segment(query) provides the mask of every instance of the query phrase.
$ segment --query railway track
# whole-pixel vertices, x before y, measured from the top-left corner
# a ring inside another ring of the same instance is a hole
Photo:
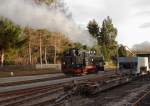
[[[29,80],[25,81],[21,81],[9,83],[2,83],[1,82],[0,87],[5,87],[19,85],[30,84],[31,83],[42,82],[46,81],[55,80],[59,79],[68,78],[67,76],[59,76],[59,77],[45,78],[41,79]]]
[[[149,75],[147,76],[143,76],[138,78],[134,78],[134,80],[128,83],[122,84],[124,85],[119,85],[115,87],[111,87],[111,82],[109,88],[106,89],[98,93],[97,91],[96,95],[91,96],[87,97],[83,96],[72,96],[72,98],[69,98],[67,102],[68,106],[102,106],[150,106],[149,102],[150,102],[150,83],[150,77]],[[57,105],[60,106],[65,106],[63,105]],[[102,86],[100,90],[103,88]],[[66,102],[63,103],[66,104]]]
[[[52,100],[57,96],[59,95],[57,94],[62,94],[60,93],[64,91],[63,90],[62,85],[55,85],[51,86],[46,86],[35,88],[21,90],[4,93],[1,93],[0,96],[0,106],[21,106],[19,105],[24,106],[22,105],[27,106],[31,106],[29,105],[33,106],[30,104],[34,104],[38,102],[37,101],[40,101],[41,103],[40,99],[46,97],[49,99],[47,100]],[[35,101],[37,102],[32,102],[34,101],[37,100]],[[46,100],[45,98],[44,100]],[[30,103],[31,102],[33,103]],[[28,105],[27,104],[28,102]]]
[[[53,80],[65,78],[69,77],[64,75],[65,74],[53,74],[55,75],[51,74],[47,74],[49,75],[38,75],[30,76],[16,77],[1,78],[0,79],[0,87],[11,86],[19,85],[33,83],[46,81],[51,80]]]
[[[79,82],[82,81],[87,81],[91,79],[93,79],[97,77],[101,77],[101,78],[105,76],[106,77],[110,76],[111,75],[107,73],[102,75],[101,74],[97,75],[91,75],[78,77],[54,79],[47,79],[50,81],[48,81],[44,79],[42,81],[38,81],[34,82],[35,81],[34,79],[32,83],[32,81],[28,83],[26,82],[24,85],[22,81],[21,82],[17,82],[7,83],[0,87],[1,91],[0,92],[0,106],[46,106],[51,104],[54,103],[55,100],[58,99],[59,96],[64,94],[64,92],[63,85],[66,84],[71,83],[75,80]],[[27,88],[25,87],[28,86]]]
[[[139,98],[139,99],[132,104],[132,106],[150,106],[150,89],[149,91],[145,91]]]

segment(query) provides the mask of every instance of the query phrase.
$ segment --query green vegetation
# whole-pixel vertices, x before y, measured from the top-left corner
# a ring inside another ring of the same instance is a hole
[[[108,17],[105,19],[104,20],[102,24],[102,25],[101,29],[98,24],[95,20],[89,21],[89,22],[87,27],[90,33],[93,37],[97,39],[99,47],[100,50],[104,57],[106,61],[110,61],[110,60],[113,56],[114,58],[117,53],[117,45],[118,47],[116,39],[117,35],[117,30],[112,23],[112,21],[110,17]]]
[[[61,33],[54,32],[50,32],[44,29],[39,30],[35,30],[28,27],[22,29],[20,26],[14,25],[11,21],[7,20],[9,19],[1,18],[0,23],[0,43],[1,61],[1,65],[6,64],[6,65],[11,64],[29,64],[46,63],[44,64],[51,63],[55,63],[59,61],[61,55],[66,48],[72,47],[76,44],[71,43],[68,38],[67,38]]]
[[[20,27],[15,25],[10,21],[6,19],[2,18],[0,20],[0,43],[1,59],[1,65],[5,64],[4,63],[5,57],[5,52],[11,49],[18,48],[19,48],[28,40],[22,36],[21,35],[21,29]]]
[[[126,51],[125,46],[121,45],[120,44],[118,51],[118,55],[121,57],[126,57],[128,54],[127,49]]]
[[[100,29],[98,23],[94,20],[91,21],[90,20],[87,27],[89,32],[93,37],[97,39],[98,35],[99,37]]]
[[[98,43],[94,47],[90,48],[79,43],[73,43],[61,33],[57,32],[50,32],[44,29],[36,30],[29,27],[21,28],[19,26],[15,25],[10,21],[6,19],[2,18],[0,22],[1,23],[0,32],[0,38],[1,42],[0,46],[1,54],[1,63],[3,64],[4,59],[6,65],[9,64],[35,64],[39,63],[43,64],[52,63],[59,63],[60,61],[61,55],[63,51],[71,47],[90,50],[96,50],[98,54],[103,54],[105,58],[106,61],[110,61],[111,58],[116,56],[116,54],[117,42],[115,41],[117,34],[117,29],[113,27],[112,21],[108,16],[103,22],[101,29],[98,24],[95,20],[90,21],[87,27],[90,33],[93,37],[93,38],[97,39]],[[4,58],[4,53],[5,55],[5,60]]]

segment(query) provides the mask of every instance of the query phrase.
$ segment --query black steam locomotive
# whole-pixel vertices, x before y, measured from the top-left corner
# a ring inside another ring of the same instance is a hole
[[[103,56],[99,56],[95,54],[97,53],[94,51],[81,50],[74,48],[72,48],[67,50],[63,53],[62,60],[62,72],[66,74],[69,74],[78,75],[92,73],[97,73],[99,71],[104,71],[104,61]]]

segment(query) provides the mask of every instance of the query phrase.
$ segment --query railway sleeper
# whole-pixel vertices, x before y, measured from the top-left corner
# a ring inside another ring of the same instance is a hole
[[[70,96],[77,95],[87,96],[94,95],[98,93],[112,88],[120,85],[125,84],[131,81],[132,79],[128,77],[121,77],[123,78],[118,78],[105,81],[94,81],[96,82],[91,81],[90,83],[90,81],[86,82],[88,81],[82,82],[69,84],[64,86],[64,92],[65,92],[64,94],[59,96],[55,101],[55,103],[57,103],[67,99],[68,98],[70,98]]]

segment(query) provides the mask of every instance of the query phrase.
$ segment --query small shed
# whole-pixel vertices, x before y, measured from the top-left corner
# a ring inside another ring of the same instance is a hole
[[[119,66],[119,70],[124,73],[127,74],[138,74],[145,73],[150,70],[149,69],[148,57],[119,57],[118,60]]]

